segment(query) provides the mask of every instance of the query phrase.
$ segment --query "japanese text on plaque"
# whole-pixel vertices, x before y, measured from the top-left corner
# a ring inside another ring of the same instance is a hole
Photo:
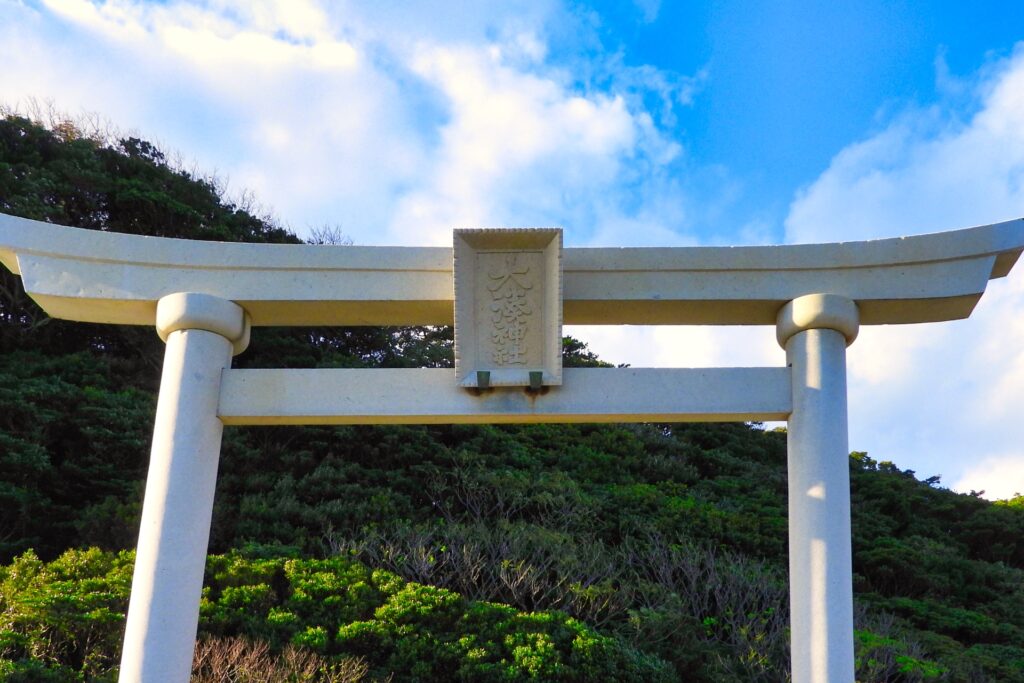
[[[503,265],[495,271],[489,271],[487,288],[493,298],[490,306],[492,327],[493,361],[498,365],[526,364],[527,344],[527,323],[532,311],[526,293],[534,286],[529,277],[529,265],[519,265],[516,254],[510,254],[505,257]]]

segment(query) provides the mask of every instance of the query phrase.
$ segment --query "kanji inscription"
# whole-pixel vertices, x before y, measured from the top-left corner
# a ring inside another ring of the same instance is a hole
[[[473,387],[481,384],[479,372],[487,373],[484,386],[530,386],[530,373],[542,372],[543,384],[561,384],[561,308],[560,231],[552,229],[525,230],[458,230],[455,239],[456,336],[456,367],[460,385]]]
[[[493,299],[490,305],[492,327],[492,360],[498,366],[525,364],[528,347],[529,318],[533,310],[527,296],[534,287],[530,277],[530,266],[521,262],[517,254],[506,254],[501,267],[495,271],[489,271],[486,286]]]

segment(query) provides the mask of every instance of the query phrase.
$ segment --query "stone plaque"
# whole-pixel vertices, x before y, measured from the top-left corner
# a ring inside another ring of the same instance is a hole
[[[455,331],[456,378],[461,386],[467,387],[560,385],[562,380],[561,348],[562,306],[561,263],[562,230],[557,228],[537,229],[487,229],[454,231]]]

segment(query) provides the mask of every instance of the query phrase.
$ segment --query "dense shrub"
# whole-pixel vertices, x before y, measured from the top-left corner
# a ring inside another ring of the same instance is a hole
[[[671,666],[558,611],[525,612],[499,604],[469,600],[447,589],[402,581],[397,575],[340,558],[317,560],[294,558],[252,559],[233,553],[209,557],[200,615],[200,633],[219,638],[245,637],[260,645],[236,648],[236,666],[261,659],[272,665],[355,671],[352,661],[364,661],[371,676],[406,681],[675,681]],[[95,549],[69,552],[47,564],[28,552],[0,571],[0,669],[10,677],[50,676],[56,679],[112,680],[122,633],[132,568],[131,552],[107,553]],[[212,655],[208,652],[196,662],[209,675]]]

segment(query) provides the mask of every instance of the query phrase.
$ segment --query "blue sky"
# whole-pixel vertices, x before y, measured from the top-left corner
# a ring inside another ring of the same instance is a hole
[[[978,69],[1012,53],[1016,41],[1024,37],[1024,3],[915,2],[880,0],[842,3],[805,0],[773,2],[664,3],[655,21],[619,31],[628,51],[638,62],[647,61],[686,73],[706,73],[699,95],[681,113],[675,130],[694,157],[726,167],[746,191],[736,207],[741,218],[762,218],[775,228],[775,240],[795,190],[816,177],[842,147],[879,129],[894,115],[908,108],[957,100],[957,78],[971,79]],[[970,110],[970,102],[953,103],[960,114]]]
[[[75,117],[90,113],[179,153],[185,166],[216,174],[233,198],[248,192],[300,235],[312,227],[335,226],[361,244],[447,244],[453,227],[560,225],[570,246],[736,244],[836,241],[938,231],[1020,217],[1024,208],[1024,2],[660,2],[572,3],[555,0],[455,3],[198,0],[0,0],[0,102],[27,112],[41,101]],[[851,447],[964,490],[984,488],[993,498],[1024,490],[1024,447],[1014,429],[1024,410],[1024,273],[995,283],[971,320],[939,325],[866,329],[850,351]],[[774,365],[783,361],[770,329],[573,328],[607,359],[639,366]]]

